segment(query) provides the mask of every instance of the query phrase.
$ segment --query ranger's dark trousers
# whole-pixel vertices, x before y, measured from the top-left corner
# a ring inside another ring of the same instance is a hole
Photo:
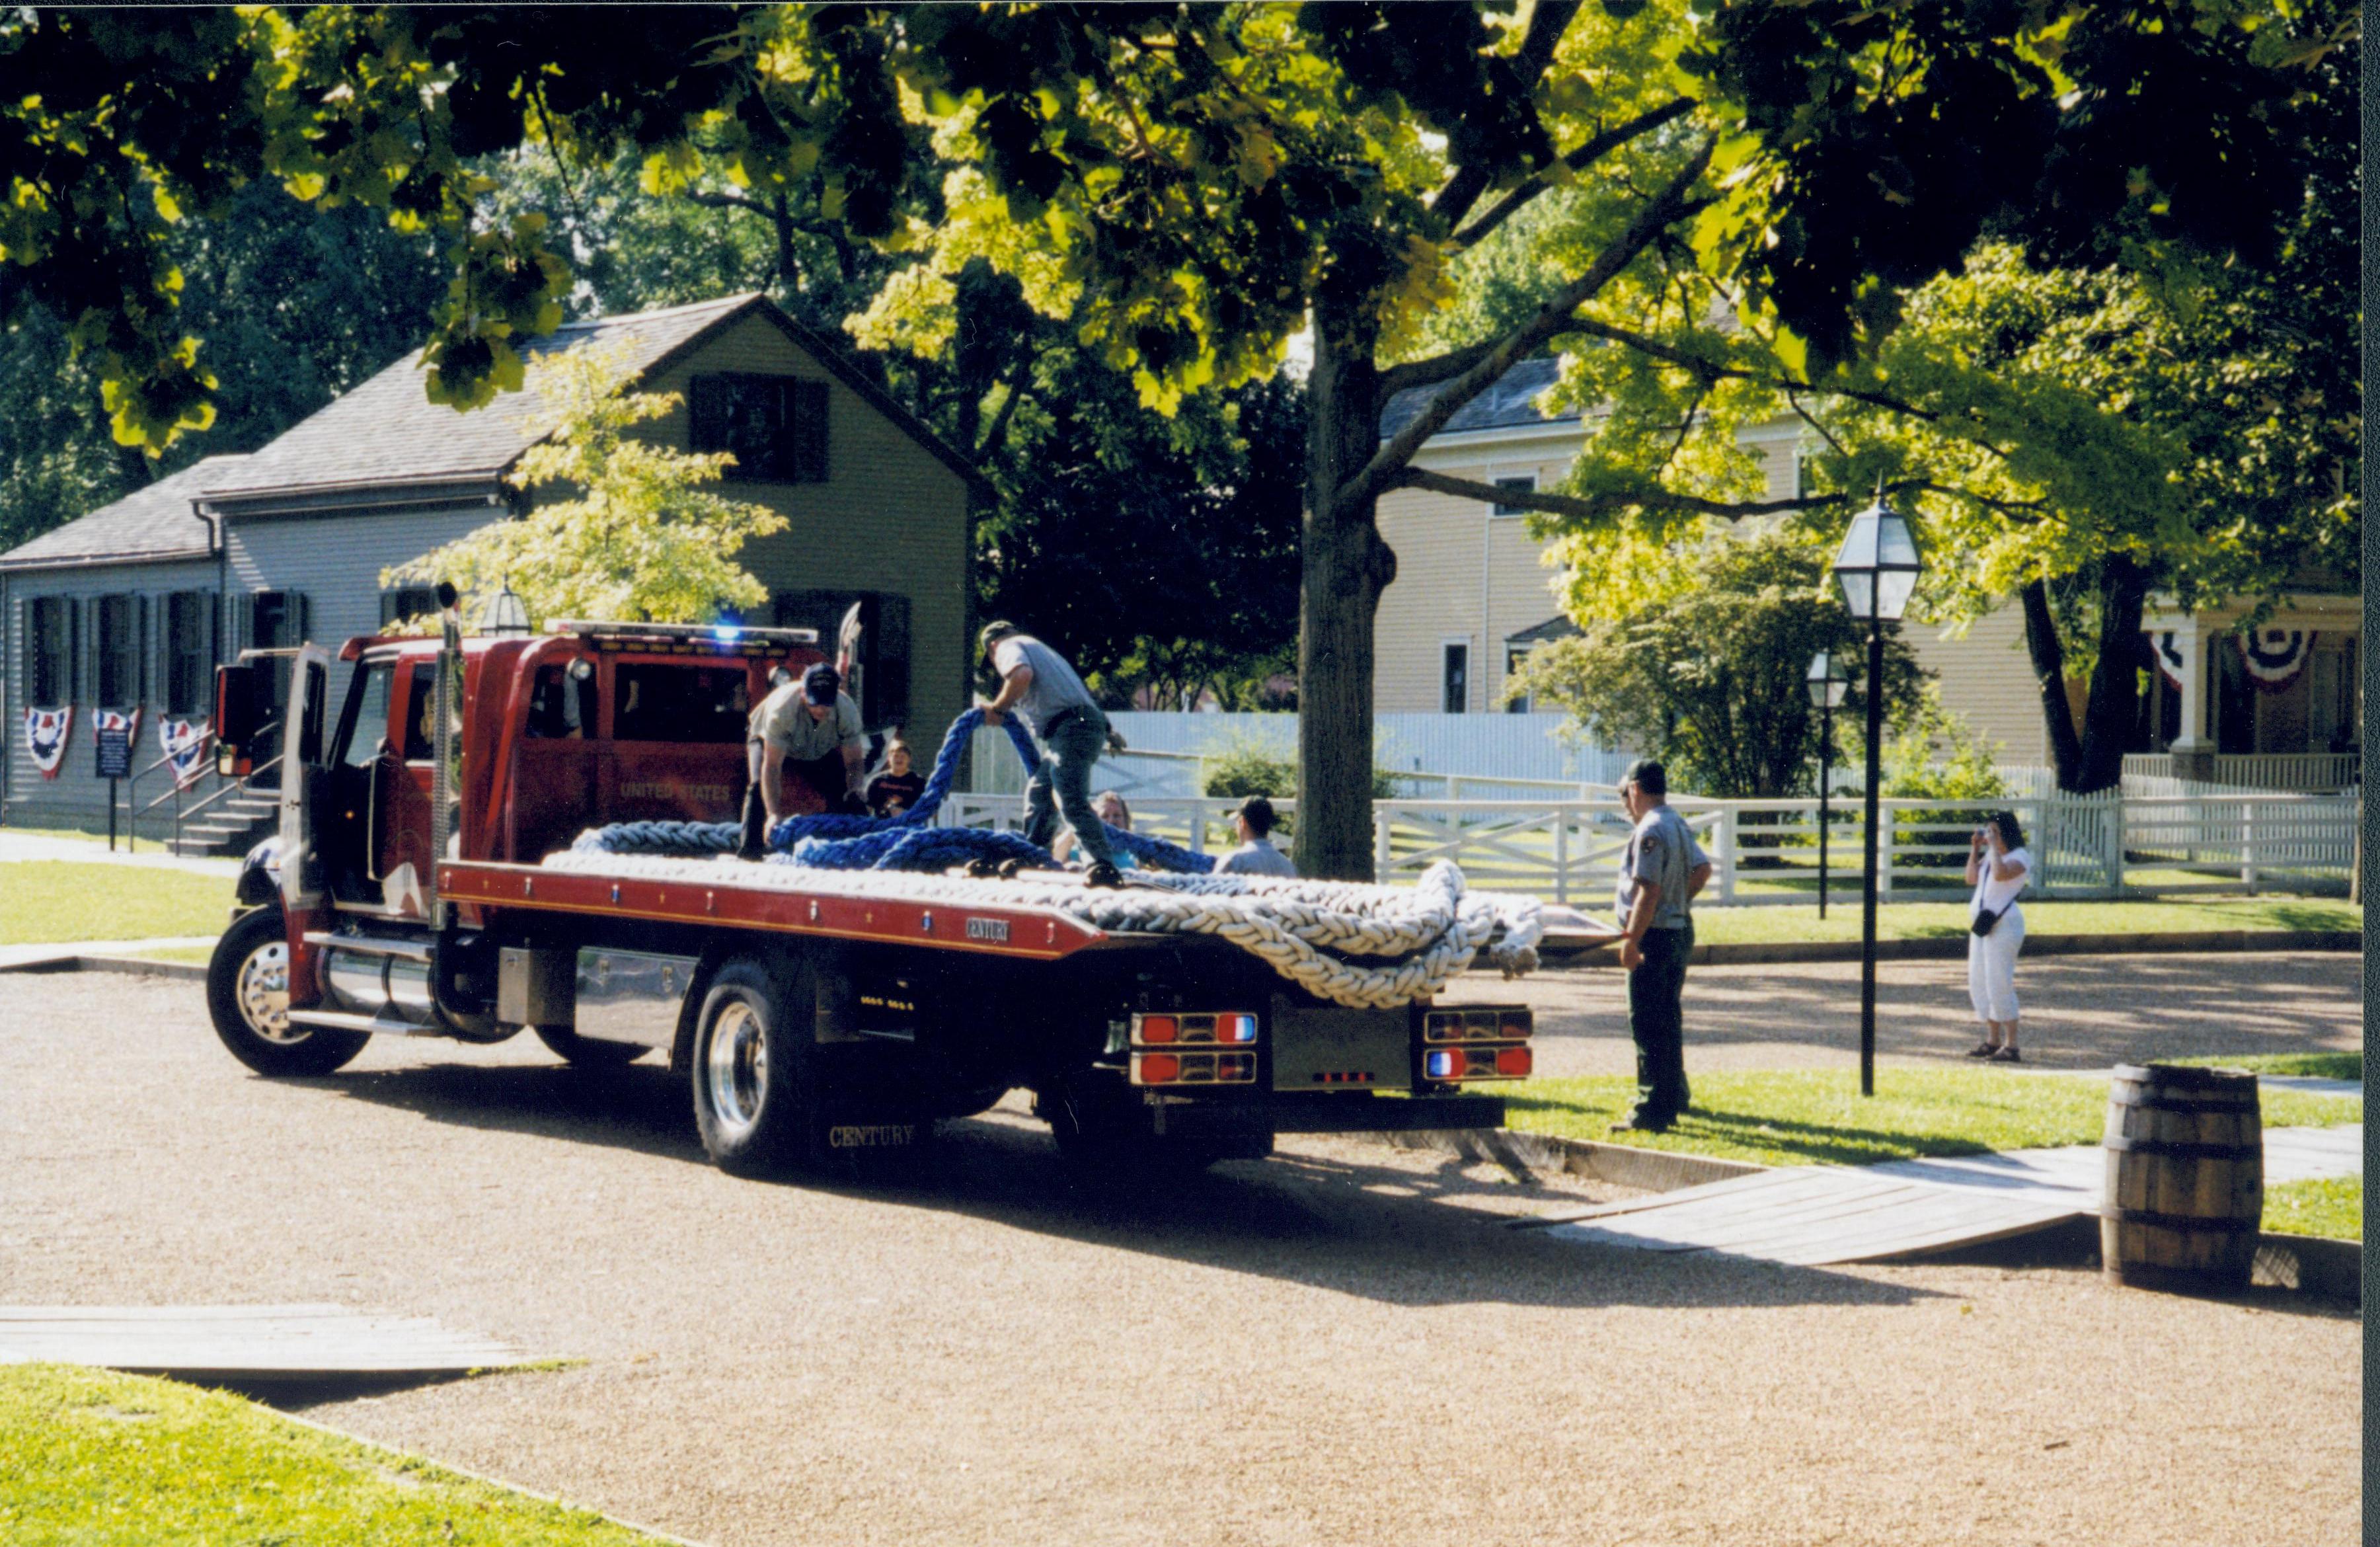
[[[1682,989],[1694,938],[1691,922],[1680,929],[1648,929],[1641,943],[1642,959],[1628,978],[1631,1028],[1637,1053],[1638,1095],[1633,1116],[1642,1122],[1669,1124],[1690,1104],[1690,1091],[1682,1060]]]

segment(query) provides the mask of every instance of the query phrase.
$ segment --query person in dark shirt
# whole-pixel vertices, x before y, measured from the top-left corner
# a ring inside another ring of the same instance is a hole
[[[914,807],[924,788],[925,780],[913,771],[910,750],[905,743],[896,737],[887,741],[881,770],[868,784],[865,796],[870,811],[879,818],[904,814]]]

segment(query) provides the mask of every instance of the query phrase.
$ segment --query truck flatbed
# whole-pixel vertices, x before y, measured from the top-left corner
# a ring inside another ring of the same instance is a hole
[[[892,945],[919,945],[1036,960],[1054,960],[1114,941],[1146,937],[1102,931],[1055,908],[999,900],[997,883],[945,881],[941,889],[982,890],[984,897],[954,900],[856,893],[834,883],[839,872],[722,863],[669,862],[675,872],[695,867],[719,874],[696,876],[639,874],[637,860],[624,858],[605,867],[566,869],[482,861],[448,861],[438,869],[441,895],[480,910],[527,910],[704,926],[724,926]]]

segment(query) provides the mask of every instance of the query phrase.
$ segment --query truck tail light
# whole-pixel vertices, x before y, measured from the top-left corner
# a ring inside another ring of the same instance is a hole
[[[1257,1077],[1257,1055],[1253,1052],[1232,1053],[1169,1053],[1135,1052],[1131,1055],[1130,1080],[1135,1086],[1173,1086],[1253,1083]]]
[[[1135,1014],[1131,1017],[1130,1034],[1133,1046],[1253,1046],[1258,1040],[1258,1017],[1251,1012],[1220,1012],[1209,1014]]]
[[[1424,1010],[1418,1077],[1425,1083],[1446,1085],[1476,1080],[1526,1078],[1533,1073],[1534,1058],[1527,1043],[1534,1032],[1534,1012],[1521,1005],[1470,1005]]]
[[[1425,1012],[1423,1032],[1425,1043],[1439,1044],[1481,1041],[1525,1041],[1534,1035],[1534,1013],[1527,1006],[1471,1006],[1456,1009],[1432,1009]]]

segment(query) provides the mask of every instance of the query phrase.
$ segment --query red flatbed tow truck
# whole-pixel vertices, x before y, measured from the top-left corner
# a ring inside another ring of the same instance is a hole
[[[221,668],[215,705],[219,766],[237,774],[280,743],[282,824],[242,870],[236,916],[209,966],[209,1008],[228,1050],[266,1076],[328,1075],[378,1034],[495,1041],[528,1029],[572,1064],[601,1070],[659,1052],[689,1084],[698,1128],[712,1160],[741,1174],[918,1148],[939,1120],[978,1113],[1021,1086],[1068,1156],[1099,1163],[1262,1157],[1279,1132],[1495,1127],[1504,1102],[1475,1086],[1528,1073],[1531,1013],[1509,1005],[1351,1006],[1317,997],[1241,948],[1207,934],[1101,929],[1049,902],[1049,891],[991,880],[577,853],[549,865],[582,831],[617,822],[727,821],[742,794],[746,714],[780,664],[797,672],[821,656],[809,631],[566,623],[543,635],[463,638],[450,613],[443,638],[349,640],[341,655],[356,666],[336,715],[329,713],[330,653],[315,646]]]

